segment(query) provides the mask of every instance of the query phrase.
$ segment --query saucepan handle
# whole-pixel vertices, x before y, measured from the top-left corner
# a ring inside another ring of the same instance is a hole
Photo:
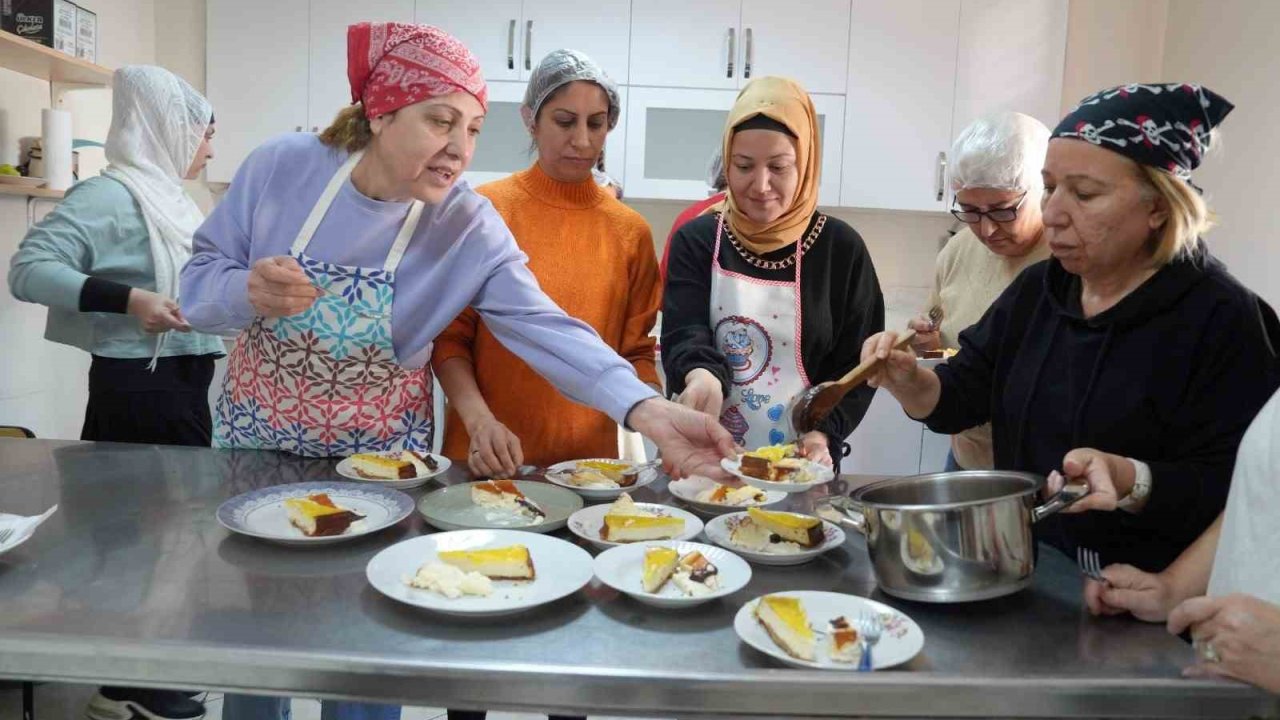
[[[1084,484],[1068,484],[1041,505],[1032,509],[1032,523],[1038,522],[1078,502],[1090,493],[1090,488]]]
[[[840,526],[865,535],[867,531],[867,522],[862,506],[855,501],[848,497],[841,496],[831,498],[816,508],[816,513],[821,517]]]

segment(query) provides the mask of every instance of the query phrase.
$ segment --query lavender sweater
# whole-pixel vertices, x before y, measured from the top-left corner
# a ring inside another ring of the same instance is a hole
[[[413,369],[427,364],[434,338],[468,305],[475,308],[499,340],[573,400],[601,410],[621,424],[632,405],[657,394],[637,378],[631,365],[606,346],[589,326],[564,314],[540,289],[510,231],[490,203],[461,180],[440,205],[427,207],[395,275],[391,338],[400,364]],[[197,331],[229,335],[248,327],[256,317],[247,295],[248,268],[260,258],[287,254],[302,224],[347,153],[324,146],[314,134],[289,134],[274,138],[255,150],[239,169],[226,195],[195,234],[193,256],[182,272],[180,297],[183,314]],[[376,201],[363,195],[347,180],[305,251],[308,256],[331,263],[381,268],[410,204]]]

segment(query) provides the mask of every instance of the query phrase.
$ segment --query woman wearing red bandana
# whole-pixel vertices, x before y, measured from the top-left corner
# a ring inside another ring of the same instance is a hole
[[[432,26],[364,22],[348,29],[348,70],[353,103],[319,136],[294,133],[274,139],[255,150],[240,168],[226,196],[195,235],[193,256],[181,276],[182,311],[196,330],[238,335],[215,412],[214,443],[220,447],[280,450],[311,457],[345,456],[357,452],[428,448],[434,435],[429,360],[435,337],[465,308],[474,308],[497,338],[571,399],[597,409],[655,440],[670,468],[680,474],[718,474],[720,457],[733,453],[732,438],[710,418],[665,401],[583,322],[568,317],[539,289],[513,237],[491,204],[458,179],[469,165],[486,111],[487,93],[477,60],[459,41]],[[224,714],[238,720],[289,717],[288,700],[227,696]],[[325,702],[322,718],[398,718],[398,707]]]

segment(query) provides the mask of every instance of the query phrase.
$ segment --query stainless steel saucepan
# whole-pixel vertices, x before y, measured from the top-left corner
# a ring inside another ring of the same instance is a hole
[[[918,601],[948,603],[983,600],[1011,594],[1030,584],[1035,562],[1032,524],[1082,499],[1088,492],[1088,487],[1070,484],[1043,504],[1036,504],[1046,478],[1026,473],[998,471],[961,471],[929,474],[883,480],[859,488],[849,497],[833,498],[817,509],[822,517],[864,534],[872,566],[880,588],[891,595]]]

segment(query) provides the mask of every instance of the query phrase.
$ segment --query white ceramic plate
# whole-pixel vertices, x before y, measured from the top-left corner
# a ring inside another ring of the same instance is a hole
[[[707,522],[705,529],[707,538],[715,544],[735,552],[750,562],[762,565],[782,566],[803,564],[812,560],[822,554],[843,544],[846,538],[845,533],[835,524],[823,520],[825,541],[817,547],[792,553],[770,553],[755,551],[741,546],[731,540],[731,534],[734,528],[749,517],[747,513],[742,512],[718,516]]]
[[[571,515],[568,522],[568,528],[574,534],[601,549],[630,544],[613,542],[601,538],[600,533],[604,517],[612,505],[602,504],[585,507]],[[694,539],[703,530],[703,523],[698,517],[687,511],[669,506],[653,503],[636,503],[637,507],[670,517],[679,517],[685,520],[684,531],[671,540],[681,541]]]
[[[341,542],[373,533],[397,523],[413,512],[413,499],[398,490],[349,482],[306,482],[268,487],[247,492],[226,501],[217,509],[216,516],[220,524],[233,532],[279,543],[295,545],[317,545]],[[317,493],[325,493],[338,506],[365,516],[363,520],[357,521],[343,534],[334,536],[308,537],[290,523],[283,503],[284,499],[304,497]]]
[[[917,655],[923,647],[925,638],[922,630],[911,618],[890,606],[858,596],[818,591],[788,591],[774,594],[794,597],[800,600],[809,618],[811,626],[820,631],[824,631],[829,621],[842,615],[855,624],[860,613],[865,611],[878,613],[884,626],[881,638],[872,651],[872,667],[877,670],[888,668],[907,662]],[[835,662],[829,659],[823,634],[818,636],[818,651],[814,662],[794,658],[776,644],[753,614],[760,597],[744,604],[735,617],[734,628],[740,639],[760,651],[794,667],[831,670],[857,671],[858,663]]]
[[[418,501],[418,510],[432,526],[445,530],[484,529],[516,529],[531,532],[547,532],[564,527],[571,514],[583,507],[583,499],[573,492],[541,482],[515,481],[517,488],[547,513],[543,522],[532,524],[524,517],[511,513],[475,505],[471,499],[471,488],[479,483],[468,483],[450,486],[429,492]]]
[[[493,616],[518,613],[568,596],[585,586],[593,575],[592,558],[586,551],[569,542],[545,535],[511,530],[463,530],[422,536],[400,542],[385,549],[372,558],[367,565],[366,574],[371,585],[387,597],[411,605],[450,615]],[[493,581],[494,592],[487,597],[467,596],[451,599],[432,591],[410,587],[406,581],[424,564],[436,561],[439,551],[488,549],[508,546],[520,543],[528,548],[535,568],[535,579],[528,581]]]
[[[699,494],[709,489],[715,488],[718,484],[709,478],[697,476],[670,482],[667,487],[671,494],[700,514],[712,516],[741,511],[748,507],[766,507],[774,505],[786,499],[787,493],[775,490],[762,490],[766,496],[764,502],[741,505],[728,505],[696,500]]]
[[[722,468],[739,478],[751,486],[770,491],[780,491],[786,493],[799,493],[829,482],[835,478],[834,471],[830,468],[807,460],[808,466],[813,475],[813,481],[801,483],[789,482],[775,482],[764,480],[744,474],[740,467],[740,459],[731,459],[725,458],[721,460]]]
[[[747,585],[753,575],[749,564],[731,552],[705,544],[688,542],[650,541],[615,547],[605,551],[596,557],[594,564],[595,575],[605,584],[645,604],[666,608],[680,608],[696,606],[737,592]],[[645,592],[642,588],[643,563],[646,549],[655,546],[673,548],[682,556],[694,551],[701,552],[718,570],[720,588],[710,594],[690,598],[670,579],[655,593]]]
[[[660,471],[656,467],[642,471],[633,485],[627,487],[607,488],[579,487],[557,476],[557,472],[569,472],[575,470],[578,462],[593,460],[597,460],[605,462],[623,462],[617,459],[587,458],[586,459],[566,461],[554,464],[547,468],[546,479],[550,482],[561,487],[571,490],[588,499],[612,499],[618,497],[624,492],[630,492],[650,484],[656,479]]]
[[[442,474],[450,468],[451,462],[448,458],[434,453],[427,453],[438,465],[437,470],[429,473],[412,478],[393,480],[383,480],[366,478],[356,473],[352,466],[351,459],[347,458],[340,461],[336,468],[337,473],[346,478],[356,481],[399,490],[416,488],[424,485],[432,478]],[[379,453],[372,453],[395,459],[399,459],[401,453],[397,451]]]

